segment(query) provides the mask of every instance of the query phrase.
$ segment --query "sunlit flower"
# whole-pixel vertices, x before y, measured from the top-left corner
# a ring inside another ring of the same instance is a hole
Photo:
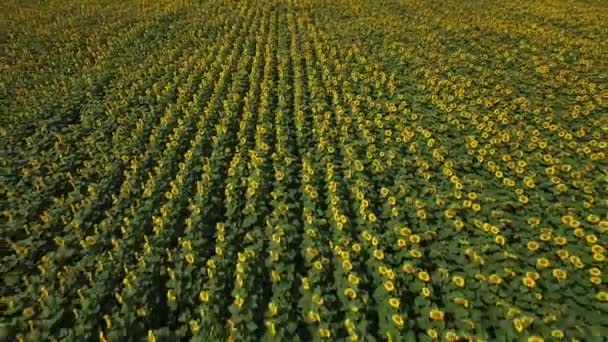
[[[22,312],[23,317],[26,317],[24,318],[29,319],[33,317],[35,313],[35,310],[31,307],[26,307]]]
[[[383,260],[384,258],[384,254],[382,250],[377,249],[375,250],[374,250],[373,254],[375,258],[379,260]]]
[[[167,300],[171,302],[176,301],[177,298],[175,294],[174,290],[171,289],[167,291]]]
[[[419,250],[415,249],[411,249],[409,253],[412,257],[416,258],[420,258],[422,255],[422,254]]]
[[[552,271],[553,276],[559,281],[565,280],[567,278],[567,274],[564,270],[557,268]]]
[[[492,284],[497,284],[495,285],[502,283],[502,278],[499,276],[495,274],[493,274],[488,277],[488,281]]]
[[[556,329],[554,329],[551,331],[551,335],[552,337],[560,339],[564,337],[564,334],[562,330]]]
[[[516,331],[518,332],[522,332],[524,329],[525,328],[523,323],[520,319],[517,319],[513,320],[513,325]]]
[[[384,283],[384,288],[385,288],[387,292],[391,292],[395,290],[394,285],[392,281],[388,281]]]
[[[523,278],[522,281],[525,286],[529,288],[533,288],[537,285],[536,284],[535,280],[527,276]]]
[[[537,259],[536,264],[538,268],[546,268],[550,266],[550,262],[547,258],[543,257]]]
[[[433,320],[439,321],[444,319],[444,315],[443,311],[436,309],[432,309],[429,313],[429,317]]]
[[[399,328],[403,327],[404,323],[404,321],[401,315],[397,314],[393,314],[395,315],[392,315],[392,320]]]
[[[355,299],[357,296],[355,290],[354,290],[351,288],[347,288],[344,292],[345,297],[346,297],[351,300]]]
[[[197,333],[200,329],[200,326],[198,320],[190,320],[189,323],[189,325],[193,333]]]
[[[533,252],[537,250],[538,250],[539,246],[537,242],[533,241],[529,241],[527,244],[528,251],[529,250]]]
[[[342,263],[342,265],[343,269],[347,272],[349,272],[352,268],[353,267],[350,261],[348,260],[344,260]]]
[[[331,336],[331,331],[329,329],[325,328],[320,328],[319,330],[319,334],[321,337],[328,338]]]
[[[453,283],[458,287],[463,287],[465,283],[465,281],[463,277],[458,276],[454,276],[452,279]]]

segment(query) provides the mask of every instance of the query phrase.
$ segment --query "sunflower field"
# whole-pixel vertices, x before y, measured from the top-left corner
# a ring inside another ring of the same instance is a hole
[[[602,0],[375,0],[126,0],[2,0],[2,14],[0,94],[1,182],[0,341],[503,341],[607,341],[608,335],[608,2]]]

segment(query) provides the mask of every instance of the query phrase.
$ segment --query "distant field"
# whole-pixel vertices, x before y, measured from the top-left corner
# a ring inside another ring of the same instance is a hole
[[[608,2],[601,0],[460,1],[454,0],[246,0],[17,1],[2,1],[0,76],[1,221],[0,292],[0,340],[7,341],[356,341],[604,341],[608,336],[608,39]]]

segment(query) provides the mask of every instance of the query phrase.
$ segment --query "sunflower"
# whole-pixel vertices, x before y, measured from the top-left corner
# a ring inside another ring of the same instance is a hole
[[[554,238],[554,241],[556,245],[561,246],[566,245],[568,242],[567,238],[562,236],[559,236]]]
[[[446,218],[451,219],[455,217],[455,212],[452,210],[449,209],[445,211],[445,214]]]
[[[590,282],[596,285],[600,285],[602,283],[602,279],[599,277],[591,276],[590,278]]]
[[[557,251],[557,255],[563,260],[567,259],[569,256],[569,252],[567,250],[563,249]]]
[[[536,226],[536,225],[540,224],[540,219],[537,217],[531,217],[527,219],[527,223],[532,226]]]
[[[506,242],[506,241],[505,237],[501,235],[497,235],[495,238],[495,243],[501,246],[504,246]]]
[[[278,310],[278,306],[274,303],[270,302],[268,305],[268,308],[270,312],[270,315],[273,316],[277,314]]]
[[[529,288],[534,288],[536,285],[536,283],[534,279],[526,276],[526,277],[523,278],[522,281],[525,286]]]
[[[489,276],[488,281],[492,284],[496,284],[496,285],[501,283],[502,282],[502,278],[496,274],[493,274]]]
[[[199,320],[190,320],[189,323],[191,329],[193,333],[198,333],[196,332],[200,331],[200,325],[198,321]]]
[[[320,306],[324,304],[324,299],[320,296],[316,294],[315,293],[312,297],[313,302],[317,305]]]
[[[469,303],[467,299],[462,297],[457,297],[452,300],[456,303],[456,304],[464,306],[465,308],[469,306]]]
[[[409,253],[412,257],[416,258],[420,258],[422,255],[422,254],[419,250],[415,249],[411,249]]]
[[[156,342],[157,340],[156,336],[155,336],[153,331],[152,330],[148,330],[147,337],[147,342]]]
[[[391,292],[395,290],[394,285],[392,281],[388,281],[384,283],[384,288],[385,288],[387,292]]]
[[[524,329],[525,328],[523,322],[518,318],[517,318],[513,320],[513,325],[516,331],[518,332],[522,332]]]
[[[529,241],[527,244],[527,247],[529,251],[534,252],[539,249],[539,244],[537,242],[533,241]]]
[[[591,247],[591,249],[592,253],[597,254],[602,254],[604,251],[604,247],[600,245],[596,244]]]
[[[459,336],[453,331],[446,331],[444,335],[445,336],[445,340],[449,342],[455,342],[459,340]]]
[[[452,279],[453,283],[458,287],[464,287],[465,283],[465,281],[463,277],[459,276],[454,276]]]
[[[404,326],[404,320],[401,315],[397,314],[393,314],[395,315],[392,315],[392,320],[395,324],[396,325],[400,328]]]
[[[407,263],[402,266],[402,270],[406,273],[410,274],[414,272],[415,272],[415,266],[410,263]]]
[[[430,281],[430,277],[428,273],[426,271],[422,271],[418,273],[418,277],[421,281],[425,282],[429,282]]]
[[[244,299],[238,295],[235,297],[234,304],[239,308],[241,308],[244,303]]]
[[[406,227],[402,228],[399,231],[400,234],[405,237],[409,236],[412,233],[410,229]]]
[[[353,267],[350,261],[348,260],[344,260],[342,263],[342,265],[343,269],[347,272],[349,272]]]
[[[351,288],[347,288],[344,292],[345,297],[346,297],[351,300],[354,300],[357,296],[356,292],[355,290]]]
[[[22,312],[23,317],[26,317],[24,318],[29,319],[33,317],[35,313],[35,310],[31,307],[26,307]]]
[[[318,260],[316,261],[315,261],[313,265],[314,265],[314,266],[317,270],[322,271],[324,266],[323,267],[323,263],[319,260]]]
[[[559,281],[562,281],[566,279],[567,278],[567,274],[564,270],[557,268],[552,271],[553,276]]]
[[[439,321],[443,320],[444,316],[444,315],[443,311],[436,309],[431,309],[429,313],[429,317],[433,320]]]
[[[464,224],[462,220],[455,220],[454,222],[454,226],[456,230],[461,231],[464,226]]]
[[[536,264],[538,268],[545,268],[550,266],[550,262],[549,259],[545,258],[546,257],[542,257],[537,259]]]
[[[308,320],[312,322],[318,322],[320,321],[320,317],[318,313],[314,311],[310,310],[309,312],[308,310],[307,316]]]
[[[528,277],[534,279],[535,281],[539,279],[540,277],[539,273],[535,272],[526,272],[526,277]]]
[[[593,234],[590,234],[586,236],[586,240],[588,244],[592,245],[596,243],[598,240],[597,236]]]
[[[596,215],[595,215],[592,214],[587,216],[587,221],[589,221],[591,223],[596,223],[600,222],[600,217]]]
[[[107,329],[111,329],[112,325],[111,317],[108,315],[106,314],[102,317],[105,322],[106,326]]]
[[[319,335],[324,338],[329,338],[331,335],[331,331],[329,329],[325,328],[320,328],[319,331]]]
[[[376,222],[377,222],[377,218],[375,214],[373,213],[369,213],[368,216],[368,220],[373,223]]]

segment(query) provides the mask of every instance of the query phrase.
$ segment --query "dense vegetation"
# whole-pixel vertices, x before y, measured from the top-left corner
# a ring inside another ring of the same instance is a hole
[[[92,341],[174,341],[179,338],[203,341],[316,340],[463,341],[593,341],[608,336],[608,272],[606,268],[608,193],[608,3],[601,0],[464,1],[450,0],[337,0],[207,1],[173,0],[28,1],[6,0],[0,6],[4,14],[0,89],[2,169],[1,339]]]

